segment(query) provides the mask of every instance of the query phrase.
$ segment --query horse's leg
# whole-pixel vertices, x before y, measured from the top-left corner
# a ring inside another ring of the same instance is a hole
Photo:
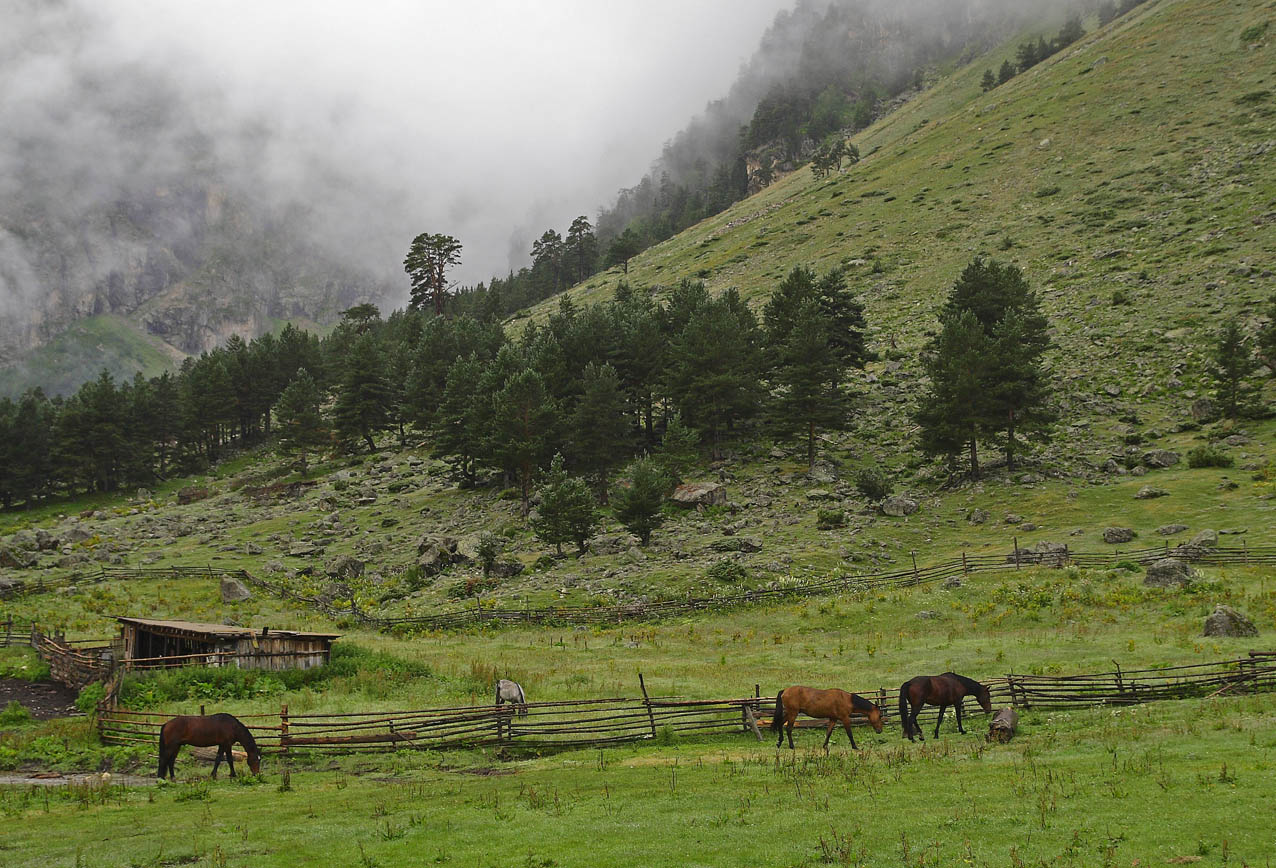
[[[793,739],[793,730],[798,713],[796,710],[790,713],[786,713],[786,727],[790,749],[796,750]]]
[[[965,731],[962,724],[962,713],[964,697],[958,699],[955,704],[957,726],[960,733],[965,734]]]
[[[833,718],[828,718],[826,726],[826,738],[823,747],[826,754],[828,753],[831,734],[836,722]]]
[[[918,717],[925,703],[922,702],[911,707],[911,713],[909,718],[910,732],[910,740],[912,740],[912,734],[914,734],[924,742],[924,734],[918,722]]]
[[[849,715],[841,720],[842,722],[851,744],[853,750],[858,750],[853,734],[852,723]]]
[[[228,742],[224,748],[226,756],[226,760],[230,770],[230,777],[234,778],[236,775],[233,762],[233,742]]]
[[[222,753],[223,749],[219,744],[212,772],[211,777],[215,779],[217,776],[218,768],[222,760]]]
[[[939,731],[945,711],[948,706],[945,704],[941,704],[939,714],[938,714],[934,737],[937,739],[939,736]]]

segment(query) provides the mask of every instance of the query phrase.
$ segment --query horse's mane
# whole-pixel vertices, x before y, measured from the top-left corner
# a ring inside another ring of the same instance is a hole
[[[985,688],[981,683],[971,678],[952,672],[947,672],[943,675],[954,678],[959,682],[972,694],[977,694]]]
[[[255,754],[260,755],[261,751],[258,747],[252,734],[248,727],[236,718],[231,717],[235,724],[236,734],[250,755]]]
[[[857,694],[851,694],[851,699],[853,708],[859,711],[870,712],[876,707],[875,703],[862,697]]]

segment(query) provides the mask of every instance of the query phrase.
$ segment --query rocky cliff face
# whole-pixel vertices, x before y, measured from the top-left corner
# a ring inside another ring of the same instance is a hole
[[[301,164],[281,155],[269,118],[246,118],[229,110],[219,93],[198,91],[169,71],[102,48],[107,39],[88,5],[54,3],[30,5],[0,37],[0,128],[6,131],[0,139],[0,369],[18,363],[83,318],[111,314],[170,346],[175,356],[208,350],[234,332],[253,337],[283,319],[331,322],[344,308],[367,300],[382,304],[395,290],[355,262],[367,239],[342,238],[332,227],[332,213],[349,213],[336,194],[351,187],[334,167]],[[312,201],[327,206],[326,219],[310,209]]]

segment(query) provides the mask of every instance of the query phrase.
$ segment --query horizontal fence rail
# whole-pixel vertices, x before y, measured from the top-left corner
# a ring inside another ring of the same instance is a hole
[[[463,706],[418,710],[301,714],[290,714],[285,705],[278,714],[241,715],[262,749],[283,753],[294,751],[351,752],[472,747],[494,747],[540,751],[631,743],[660,738],[665,731],[675,736],[709,734],[746,734],[764,741],[775,708],[774,698],[754,697],[703,700],[657,697],[596,699],[493,706]],[[1174,699],[1252,693],[1276,689],[1276,652],[1251,652],[1247,658],[1156,669],[1129,670],[1066,676],[1012,674],[983,682],[989,687],[994,707],[1008,704],[1025,710],[1131,704]],[[123,710],[106,701],[98,707],[97,728],[103,742],[118,744],[156,744],[159,727],[174,714]],[[898,726],[898,688],[859,691],[881,707],[886,726]],[[918,725],[929,735],[941,710],[927,705],[918,716]],[[975,731],[982,727],[968,716],[979,709],[971,697],[965,703],[967,726]],[[823,720],[801,720],[798,725],[825,727]]]
[[[96,573],[52,582],[33,583],[28,591],[10,588],[9,596],[74,584],[103,582],[109,580],[231,576],[277,597],[335,618],[349,618],[363,625],[383,631],[406,630],[444,631],[478,626],[525,625],[603,625],[657,619],[714,610],[778,602],[788,599],[909,587],[934,583],[977,573],[1043,566],[1058,568],[1068,565],[1094,569],[1109,568],[1128,562],[1146,565],[1168,556],[1206,566],[1276,564],[1276,545],[1223,548],[1187,544],[1171,547],[1168,542],[1159,547],[1081,553],[1065,546],[1049,551],[1016,548],[1007,554],[965,555],[925,567],[914,566],[888,572],[841,575],[819,581],[748,590],[737,593],[605,606],[551,606],[510,608],[476,600],[473,606],[420,616],[380,616],[352,608],[333,605],[330,600],[306,595],[243,570],[208,567],[102,568]]]

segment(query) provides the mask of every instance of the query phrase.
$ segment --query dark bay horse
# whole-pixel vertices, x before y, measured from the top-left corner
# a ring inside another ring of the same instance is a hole
[[[799,714],[805,714],[810,717],[827,720],[826,737],[823,747],[827,752],[835,722],[840,722],[848,735],[852,748],[857,750],[850,719],[851,715],[864,716],[878,733],[882,732],[883,724],[882,709],[874,703],[859,696],[840,689],[818,689],[802,686],[792,686],[783,690],[777,695],[774,715],[770,729],[780,733],[777,742],[777,748],[782,746],[786,726],[790,748],[795,749],[792,733],[795,721]]]
[[[206,716],[177,716],[167,721],[161,728],[159,738],[159,762],[158,777],[163,779],[167,770],[170,779],[175,778],[174,763],[181,746],[186,745],[205,747],[216,745],[218,750],[211,777],[216,777],[218,767],[224,756],[229,766],[231,778],[235,777],[233,762],[232,745],[237,742],[243,745],[247,754],[247,761],[252,774],[260,774],[261,752],[248,728],[236,718],[228,714],[219,713]]]
[[[973,695],[985,713],[991,713],[990,688],[970,678],[950,672],[937,676],[917,676],[904,683],[900,688],[899,711],[905,737],[912,741],[915,735],[925,740],[916,718],[926,704],[939,706],[940,710],[935,729],[934,737],[938,739],[940,723],[948,706],[955,706],[959,733],[965,733],[962,722],[964,696]]]

